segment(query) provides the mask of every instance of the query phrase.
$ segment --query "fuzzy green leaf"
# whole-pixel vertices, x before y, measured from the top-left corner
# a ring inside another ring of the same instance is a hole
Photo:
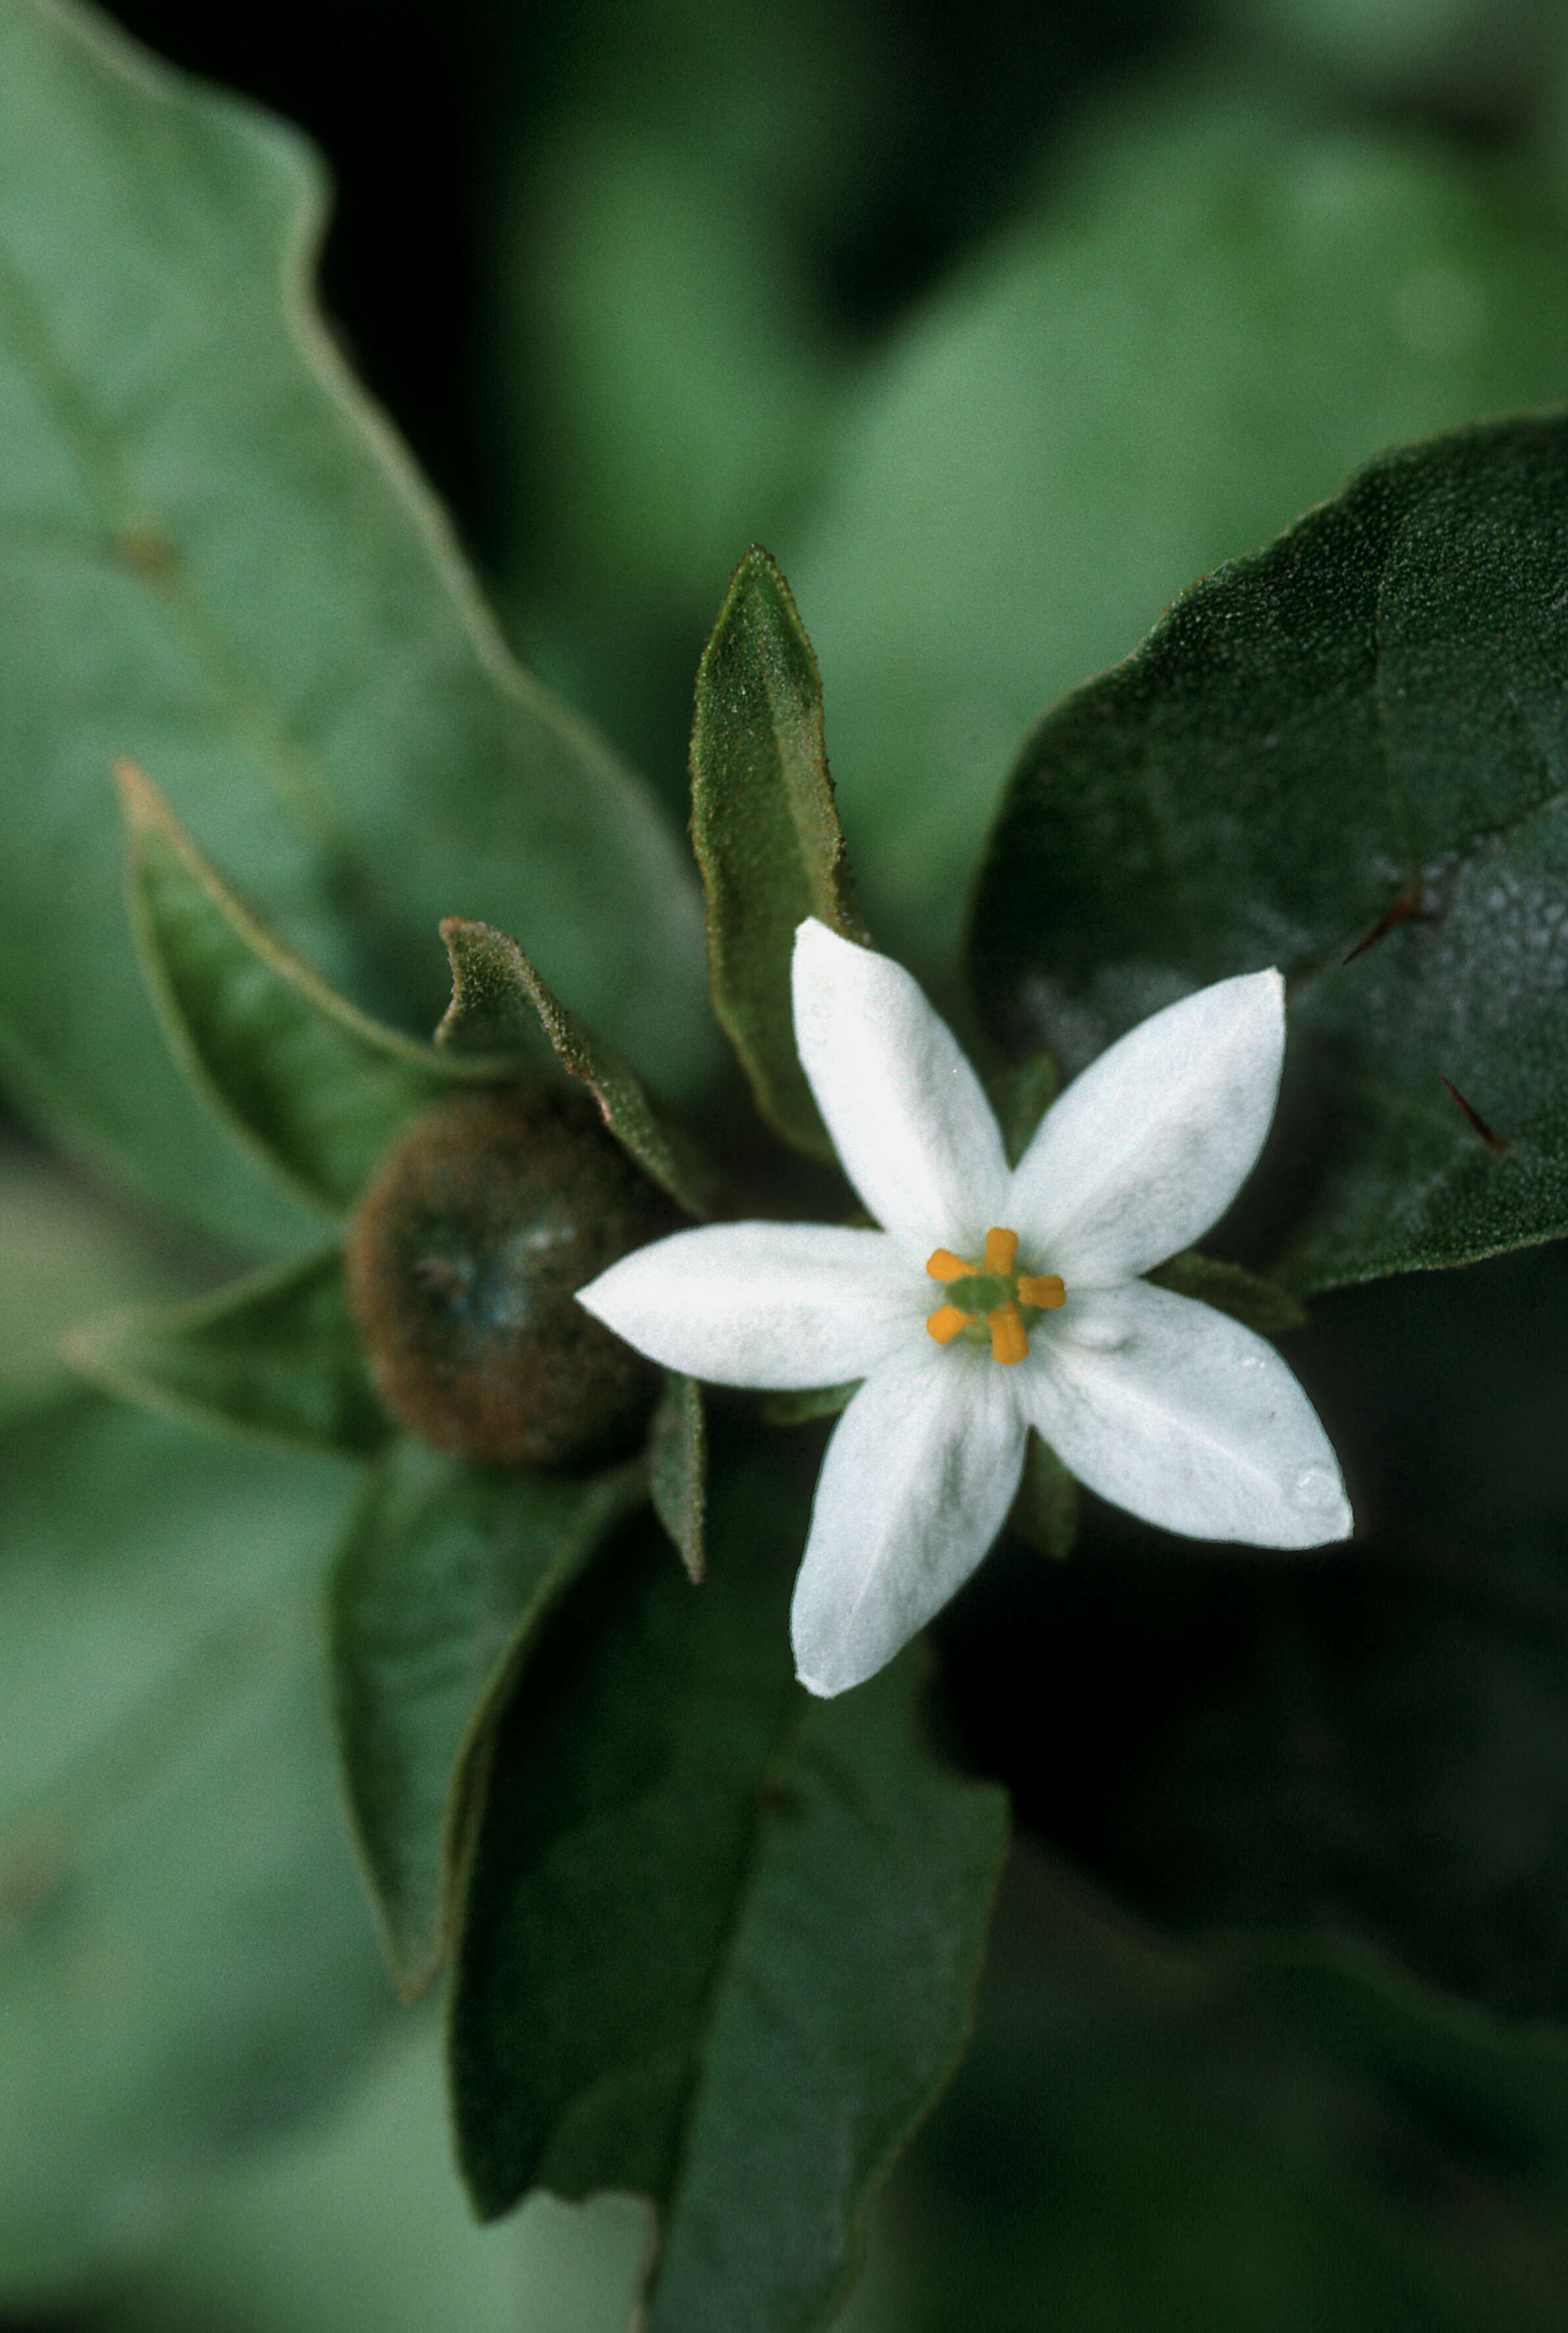
[[[1298,1225],[1280,1272],[1299,1291],[1403,1270],[1457,1263],[1568,1232],[1568,1105],[1559,1068],[1567,1056],[1568,744],[1561,592],[1568,559],[1568,418],[1554,417],[1477,427],[1386,456],[1265,552],[1195,585],[1132,660],[1063,704],[1032,740],[1008,797],[978,891],[970,955],[981,1005],[1003,1040],[1082,1051],[1185,988],[1278,961],[1290,977],[1292,1056],[1276,1146],[1295,1138]],[[1058,907],[1044,922],[1033,904],[1048,875]]]
[[[1063,1560],[1072,1553],[1078,1531],[1079,1504],[1077,1482],[1053,1448],[1036,1434],[1029,1434],[1023,1479],[1012,1515],[1013,1527],[1040,1553],[1053,1560]]]
[[[1307,1315],[1303,1305],[1288,1291],[1238,1266],[1188,1250],[1178,1254],[1146,1275],[1152,1283],[1175,1293],[1206,1302],[1263,1335],[1275,1336],[1305,1326]]]
[[[1001,1129],[1008,1164],[1017,1166],[1047,1109],[1054,1100],[1061,1085],[1060,1069],[1053,1052],[1041,1049],[989,1080],[988,1094]]]
[[[730,1473],[715,1483],[713,1570],[700,1596],[689,1594],[656,1533],[634,1534],[564,1599],[501,1726],[466,1908],[451,2021],[459,2155],[480,2213],[499,2214],[536,2184],[575,2196],[606,2186],[640,2190],[656,2203],[661,2229],[646,2304],[649,2333],[727,2333],[740,2324],[794,2333],[819,2325],[851,2275],[867,2196],[948,2076],[962,2045],[1005,1822],[999,1794],[942,1773],[916,1737],[917,1654],[837,1701],[812,1701],[791,1679],[785,1617],[804,1503],[784,1479]]]
[[[70,1339],[66,1357],[79,1372],[132,1401],[187,1421],[286,1445],[361,1456],[380,1450],[393,1430],[371,1380],[347,1304],[341,1254],[335,1247],[327,1253],[273,1268],[185,1305],[130,1310],[91,1323]]]
[[[695,1378],[669,1372],[654,1419],[649,1451],[651,1495],[654,1508],[694,1585],[706,1577],[706,1522],[707,1487],[707,1427],[701,1387]]]
[[[834,1155],[797,1056],[791,1001],[791,968],[795,928],[810,916],[851,938],[861,938],[824,744],[821,685],[815,658],[784,578],[767,552],[755,547],[739,564],[699,666],[691,748],[693,840],[707,891],[710,989],[716,1012],[736,1047],[762,1112],[777,1131],[814,1156]]]
[[[348,1800],[386,1949],[399,1992],[413,1998],[433,1980],[447,1948],[453,1887],[480,1803],[494,1712],[516,1676],[546,1610],[640,1491],[635,1469],[581,1479],[520,1471],[485,1474],[407,1439],[394,1446],[376,1475],[341,1551],[330,1595],[334,1710]]]
[[[382,1026],[359,1012],[277,944],[224,885],[177,824],[159,793],[132,764],[120,763],[117,772],[129,830],[131,907],[145,965],[173,1044],[197,1086],[259,1160],[302,1198],[333,1215],[348,1209],[383,1154],[414,1120],[461,1083],[496,1074],[500,1065],[438,1052]]]
[[[356,1485],[349,1468],[219,1443],[76,1387],[0,1427],[0,1638],[5,1646],[5,1754],[0,1764],[0,2305],[30,2315],[53,2293],[63,2307],[156,2241],[219,2165],[331,2103],[357,2071],[385,2012],[385,1982],[344,1845],[321,1710],[316,1608],[322,1564]]]
[[[1562,295],[1564,203],[1514,158],[1349,124],[1328,130],[1274,89],[1229,82],[1207,92],[1186,70],[1169,87],[1128,91],[1055,149],[1039,207],[1010,219],[910,319],[847,401],[831,487],[779,542],[828,679],[841,806],[857,847],[865,913],[884,944],[903,959],[945,970],[987,829],[1022,738],[1057,696],[1130,652],[1191,580],[1265,542],[1382,447],[1561,397],[1568,376],[1568,303]],[[1030,919],[1042,934],[1076,908],[1070,870],[1038,868]]]
[[[45,0],[17,0],[0,12],[0,791],[8,847],[0,873],[0,1068],[24,1104],[176,1208],[252,1248],[300,1239],[299,1217],[253,1187],[178,1089],[119,930],[119,841],[104,782],[113,759],[128,754],[159,776],[177,811],[288,945],[341,988],[409,1028],[431,1028],[446,1002],[437,920],[457,908],[524,932],[553,983],[674,1090],[691,1080],[707,1043],[697,892],[675,837],[612,753],[509,658],[441,514],[383,419],[351,379],[315,308],[311,280],[327,206],[322,170],[303,140],[253,107],[163,69],[100,15]]]
[[[453,999],[437,1032],[437,1042],[455,1055],[510,1055],[524,1062],[539,1059],[544,1039],[562,1068],[589,1087],[609,1129],[639,1166],[688,1213],[701,1217],[712,1212],[714,1173],[683,1128],[653,1102],[630,1065],[614,1046],[597,1037],[559,1001],[515,940],[487,926],[453,916],[440,926],[453,970]]]
[[[794,1426],[842,1413],[864,1380],[853,1380],[830,1386],[772,1395],[762,1404],[762,1416],[769,1425]]]

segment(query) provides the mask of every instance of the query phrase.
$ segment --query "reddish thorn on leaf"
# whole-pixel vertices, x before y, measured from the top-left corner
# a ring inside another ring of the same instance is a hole
[[[1472,1128],[1493,1155],[1503,1156],[1508,1154],[1510,1146],[1501,1138],[1445,1075],[1440,1080],[1452,1099]]]
[[[1404,891],[1365,936],[1341,959],[1343,965],[1350,964],[1419,911],[1424,904],[1424,892],[1418,887]]]

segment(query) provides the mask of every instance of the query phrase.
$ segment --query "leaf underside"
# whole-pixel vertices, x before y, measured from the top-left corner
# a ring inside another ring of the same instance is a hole
[[[1568,1232],[1568,420],[1553,415],[1467,429],[1384,457],[1268,549],[1195,585],[1130,662],[1070,698],[1041,725],[1015,775],[981,878],[969,944],[974,980],[991,1027],[1012,1048],[1053,1042],[1073,1066],[1152,1008],[1200,984],[1277,962],[1290,977],[1291,1049],[1273,1157],[1290,1148],[1294,1224],[1279,1274],[1298,1292],[1397,1272],[1466,1262]],[[1056,910],[1041,919],[1034,905],[1048,871]]]

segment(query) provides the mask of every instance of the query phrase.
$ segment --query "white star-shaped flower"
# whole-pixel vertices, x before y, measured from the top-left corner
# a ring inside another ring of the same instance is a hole
[[[960,1587],[990,1548],[1017,1493],[1031,1426],[1086,1486],[1149,1522],[1193,1537],[1299,1549],[1345,1538],[1352,1521],[1333,1449],[1296,1378],[1267,1342],[1213,1308],[1149,1285],[1140,1276],[1190,1243],[1224,1212],[1257,1158],[1275,1110],[1284,1049],[1284,982],[1275,970],[1217,983],[1151,1016],[1103,1052],[1049,1109],[1016,1168],[1009,1169],[996,1118],[970,1063],[907,971],[810,919],[798,927],[793,1001],[799,1056],[846,1174],[881,1230],[751,1222],[685,1230],[626,1256],[580,1293],[589,1310],[655,1362],[718,1384],[784,1391],[862,1379],[829,1441],[793,1607],[792,1633],[800,1680],[816,1695],[834,1695],[874,1675]]]

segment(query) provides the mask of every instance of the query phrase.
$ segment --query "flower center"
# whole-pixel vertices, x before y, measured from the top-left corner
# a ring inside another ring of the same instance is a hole
[[[1005,1365],[1022,1361],[1029,1350],[1027,1332],[1042,1311],[1060,1308],[1065,1301],[1064,1284],[1059,1275],[1036,1275],[1015,1271],[1019,1235],[1006,1228],[994,1227],[986,1233],[983,1263],[971,1263],[938,1247],[925,1266],[928,1275],[945,1284],[946,1301],[927,1319],[928,1333],[943,1346],[961,1338],[971,1343],[989,1342],[994,1359]]]

